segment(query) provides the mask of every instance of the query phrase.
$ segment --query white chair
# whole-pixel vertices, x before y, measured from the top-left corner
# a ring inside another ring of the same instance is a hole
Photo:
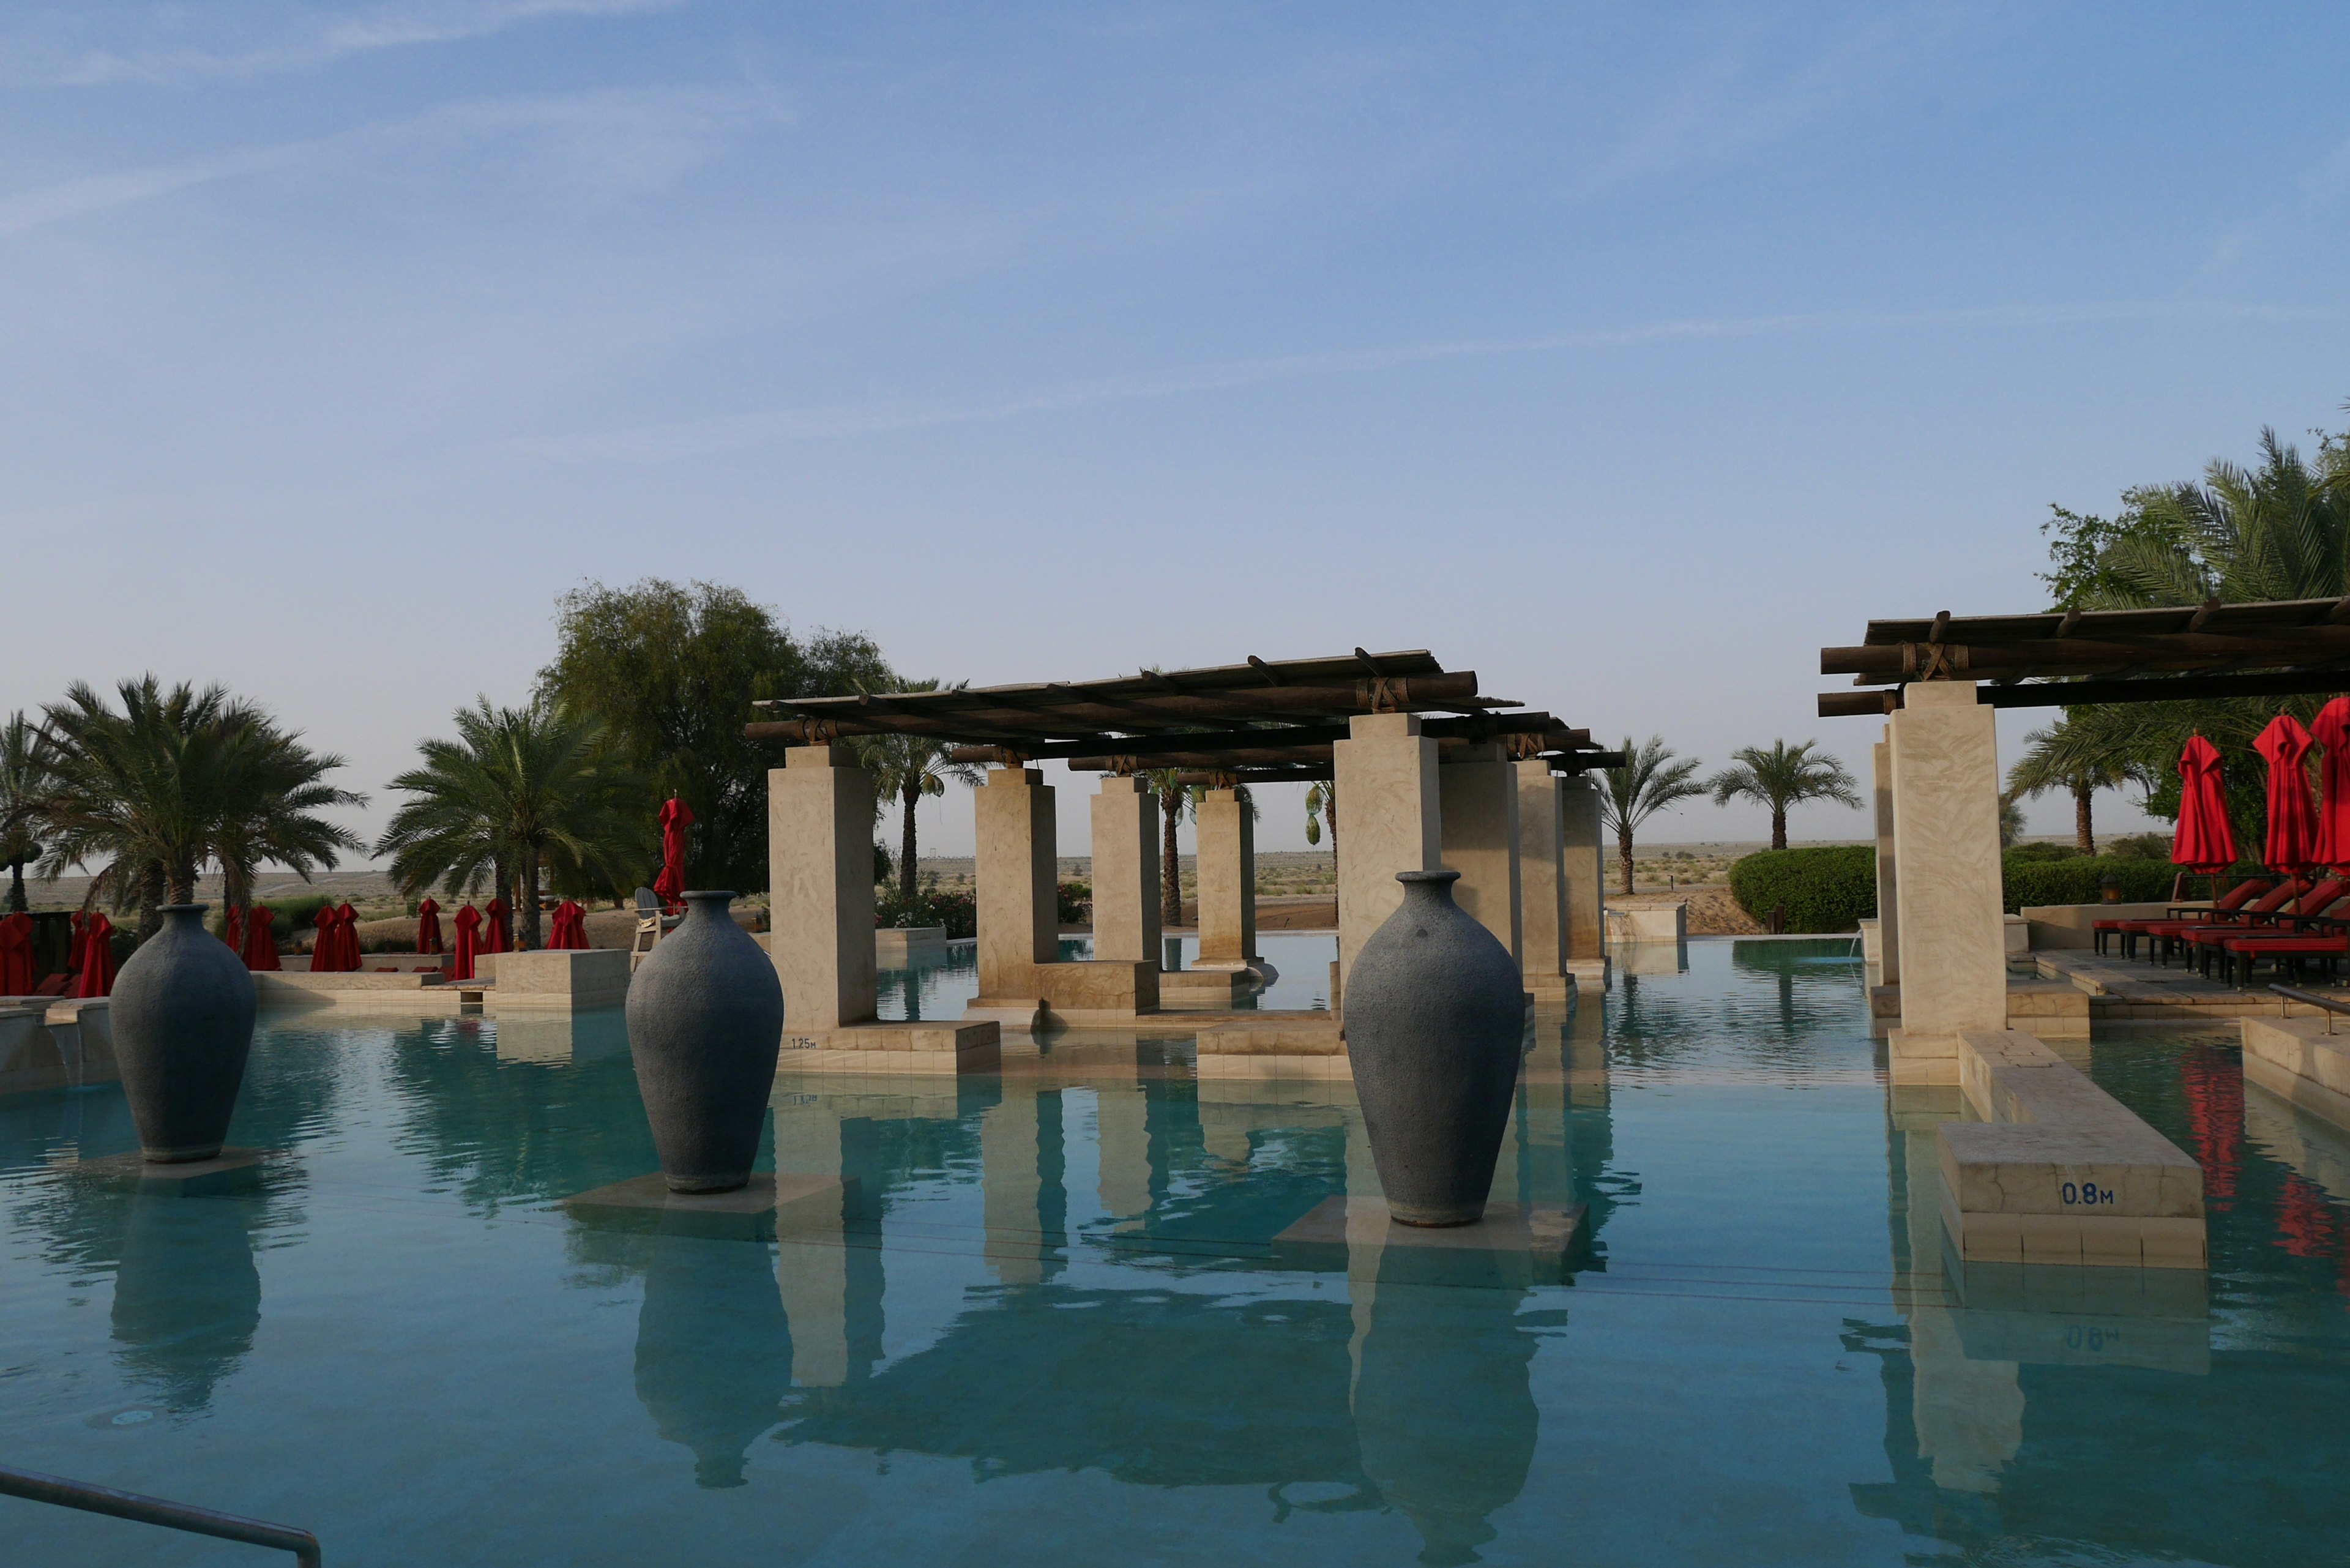
[[[651,888],[641,886],[635,889],[634,899],[637,920],[630,950],[631,971],[658,941],[663,933],[675,928],[681,917],[664,913],[658,895]]]

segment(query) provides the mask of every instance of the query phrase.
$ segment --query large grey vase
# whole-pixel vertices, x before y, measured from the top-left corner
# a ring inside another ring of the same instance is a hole
[[[161,928],[123,963],[111,992],[109,1013],[120,1075],[146,1160],[160,1163],[199,1161],[217,1157],[228,1131],[248,1056],[255,1018],[255,985],[242,959],[202,925],[205,904],[165,905]]]
[[[728,1191],[746,1185],[771,1097],[785,1014],[785,1001],[771,959],[729,915],[732,891],[687,891],[687,915],[641,961],[631,981],[625,1009],[632,1059],[663,1173],[671,1190],[682,1193]]]
[[[1482,1217],[1513,1096],[1523,1037],[1523,992],[1518,966],[1503,945],[1453,901],[1451,887],[1459,872],[1399,872],[1404,901],[1359,950],[1344,983],[1343,1013],[1348,1054],[1376,1166],[1392,1218],[1409,1225],[1445,1226],[1471,1223]]]

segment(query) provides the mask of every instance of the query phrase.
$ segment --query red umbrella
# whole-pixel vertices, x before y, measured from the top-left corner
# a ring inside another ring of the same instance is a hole
[[[2267,762],[2266,798],[2267,822],[2264,863],[2275,870],[2299,873],[2315,864],[2316,813],[2311,795],[2305,759],[2314,743],[2310,732],[2293,716],[2281,714],[2272,720],[2257,738],[2253,747]]]
[[[461,908],[453,919],[456,933],[451,978],[461,981],[475,979],[475,957],[481,951],[479,931],[483,919],[481,912],[469,903]]]
[[[423,954],[436,954],[443,951],[443,938],[438,916],[439,905],[428,896],[420,903],[418,914],[417,952]]]
[[[244,911],[241,907],[227,904],[224,908],[224,941],[234,950],[241,953],[244,946]]]
[[[2322,766],[2323,799],[2312,859],[2317,864],[2338,868],[2350,862],[2350,698],[2337,697],[2320,711],[2312,726],[2313,738],[2326,750]]]
[[[2184,783],[2172,856],[2173,863],[2196,870],[2215,873],[2235,863],[2236,850],[2221,790],[2220,753],[2208,741],[2199,734],[2191,736],[2177,766]]]
[[[70,916],[71,937],[68,961],[68,971],[78,974],[81,969],[86,950],[87,915],[85,911],[76,909]]]
[[[488,921],[487,945],[484,950],[494,954],[506,952],[513,950],[510,908],[501,897],[495,897],[484,907]]]
[[[548,944],[549,950],[584,950],[589,947],[584,926],[584,909],[575,901],[566,899],[555,909]]]
[[[33,945],[34,923],[28,914],[17,912],[0,919],[0,995],[14,996],[30,995],[38,981],[34,972]]]
[[[662,806],[659,818],[662,838],[663,867],[653,886],[665,905],[673,908],[682,906],[687,830],[697,818],[681,800],[673,796]]]
[[[316,973],[331,972],[340,970],[338,944],[336,939],[336,914],[332,906],[321,906],[314,916],[315,933],[311,950],[311,971]]]
[[[93,910],[88,917],[84,926],[83,961],[74,994],[78,998],[96,998],[109,995],[118,970],[110,940],[113,929],[107,915]]]
[[[243,956],[249,971],[278,971],[282,967],[273,928],[274,913],[265,905],[256,904],[246,912],[245,937]]]
[[[356,909],[346,900],[335,909],[336,928],[335,933],[337,970],[345,972],[357,971],[360,967],[360,955],[356,929]]]

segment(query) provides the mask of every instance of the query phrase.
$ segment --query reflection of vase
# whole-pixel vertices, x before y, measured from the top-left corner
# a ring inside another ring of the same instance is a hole
[[[785,1005],[772,961],[727,913],[732,892],[688,891],[685,920],[656,944],[631,979],[625,1012],[636,1074],[663,1173],[672,1191],[729,1191],[746,1184],[763,1128],[777,1063]]]
[[[1522,1291],[1380,1283],[1375,1286],[1352,1404],[1362,1466],[1388,1501],[1408,1516],[1422,1536],[1424,1564],[1458,1564],[1479,1561],[1475,1548],[1496,1537],[1488,1516],[1518,1497],[1527,1478],[1540,1425],[1527,1375],[1535,1339],[1514,1324]]]
[[[115,1282],[110,1330],[131,1376],[153,1384],[174,1408],[202,1408],[214,1386],[249,1349],[260,1315],[261,1287],[242,1207],[232,1200],[214,1198],[141,1198],[132,1205]]]
[[[147,1160],[160,1162],[195,1161],[216,1157],[226,1135],[244,1073],[256,1012],[255,981],[239,957],[202,926],[204,904],[165,906],[163,927],[123,964],[110,994],[109,1019],[120,1075]]]
[[[775,1424],[791,1380],[791,1340],[768,1247],[743,1241],[666,1234],[657,1238],[639,1317],[635,1365],[637,1394],[662,1437],[695,1452],[697,1485],[713,1489],[744,1485],[743,1464],[749,1445]]]
[[[1524,1024],[1523,977],[1506,948],[1452,901],[1457,871],[1400,872],[1404,901],[1359,950],[1346,977],[1343,1011],[1348,1056],[1383,1193],[1394,1219],[1415,1226],[1471,1223],[1482,1214],[1514,1092]]]

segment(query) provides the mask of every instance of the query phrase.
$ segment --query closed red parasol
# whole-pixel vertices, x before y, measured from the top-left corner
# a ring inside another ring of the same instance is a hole
[[[584,950],[589,947],[584,925],[584,909],[575,901],[566,899],[555,910],[547,945],[550,950]]]
[[[22,996],[31,994],[39,978],[34,973],[33,942],[34,924],[29,915],[18,911],[0,919],[0,996]]]
[[[475,960],[480,951],[480,929],[484,918],[479,910],[469,903],[461,908],[454,917],[455,940],[451,975],[453,980],[469,981],[475,978]]]
[[[672,796],[661,808],[659,818],[662,839],[663,867],[654,884],[654,889],[668,908],[681,908],[685,877],[686,831],[697,819],[681,800]]]
[[[494,897],[485,905],[486,928],[484,950],[494,954],[504,953],[513,950],[510,906],[501,897]]]
[[[417,951],[421,954],[436,954],[443,951],[443,938],[439,917],[439,905],[428,896],[419,904],[418,919]]]
[[[2313,739],[2325,749],[2321,772],[2323,794],[2313,859],[2317,864],[2340,869],[2350,863],[2350,698],[2335,698],[2320,710],[2312,726]]]
[[[336,914],[332,906],[322,906],[314,916],[315,931],[311,950],[311,971],[319,973],[338,971],[340,967],[338,960],[338,945],[336,936]]]
[[[356,909],[347,900],[335,909],[337,971],[344,972],[357,971],[361,966],[360,954],[356,929]]]
[[[280,957],[273,928],[274,913],[265,905],[255,904],[247,912],[243,956],[249,971],[276,971],[281,969]]]
[[[78,975],[81,970],[86,949],[88,915],[84,910],[75,910],[69,917],[71,934],[68,969],[70,972]]]
[[[2310,733],[2295,718],[2282,714],[2272,720],[2255,741],[2255,748],[2267,763],[2265,864],[2277,870],[2298,872],[2315,865],[2316,812],[2311,794],[2305,760],[2314,744]]]
[[[224,908],[224,941],[234,951],[243,953],[245,911],[242,907],[227,904]]]
[[[83,960],[74,993],[77,998],[92,998],[109,996],[115,980],[118,968],[110,940],[114,929],[104,912],[93,911],[87,916],[83,930]]]
[[[2177,766],[2184,784],[2172,854],[2173,864],[2205,872],[2217,872],[2235,863],[2236,850],[2223,797],[2219,752],[2199,734],[2191,736]]]

